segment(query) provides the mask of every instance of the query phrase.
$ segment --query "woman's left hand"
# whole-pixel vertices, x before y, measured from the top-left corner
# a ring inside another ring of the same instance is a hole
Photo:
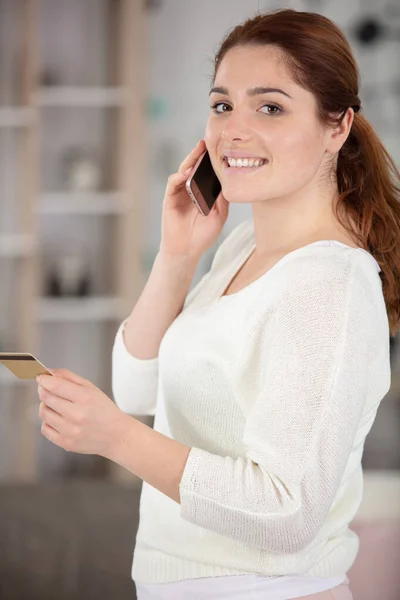
[[[40,400],[39,415],[43,422],[41,429],[41,433],[52,442],[67,451],[85,454],[93,454],[109,458],[113,455],[116,446],[124,441],[132,421],[132,417],[120,410],[113,401],[91,382],[66,369],[51,369],[55,376],[47,375],[40,376],[38,391]]]

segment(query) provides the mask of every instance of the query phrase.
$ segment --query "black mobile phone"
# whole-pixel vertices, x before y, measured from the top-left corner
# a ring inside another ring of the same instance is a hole
[[[201,214],[205,216],[209,214],[217,199],[221,191],[221,184],[212,166],[208,151],[206,150],[199,158],[195,166],[186,183],[186,189],[189,195]]]

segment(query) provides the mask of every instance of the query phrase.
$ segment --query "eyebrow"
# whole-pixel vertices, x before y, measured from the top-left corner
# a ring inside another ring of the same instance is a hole
[[[292,97],[286,92],[279,88],[263,87],[258,86],[258,87],[251,88],[246,91],[247,95],[251,97],[259,95],[273,92],[277,92],[282,94],[292,99]],[[213,93],[219,93],[225,95],[229,95],[228,89],[224,87],[218,86],[219,87],[214,87],[210,90],[209,95]]]

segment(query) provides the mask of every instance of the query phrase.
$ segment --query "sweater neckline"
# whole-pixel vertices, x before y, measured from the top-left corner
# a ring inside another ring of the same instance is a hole
[[[216,303],[220,303],[228,301],[232,298],[238,297],[254,287],[264,280],[267,276],[287,259],[296,253],[308,247],[316,245],[337,245],[355,250],[365,252],[375,262],[378,272],[382,271],[379,264],[373,256],[367,251],[360,247],[355,248],[337,240],[318,240],[295,249],[289,252],[283,256],[263,274],[251,283],[236,292],[226,295],[223,293],[255,249],[257,247],[253,237],[251,244],[245,247],[237,262],[234,263],[234,268],[229,270],[229,278],[225,282],[223,287],[218,289],[218,294],[215,300]]]

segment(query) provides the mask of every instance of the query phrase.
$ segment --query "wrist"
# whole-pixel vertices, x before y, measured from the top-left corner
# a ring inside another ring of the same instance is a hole
[[[124,458],[136,423],[136,419],[118,408],[119,414],[110,432],[110,437],[108,446],[103,456],[108,459],[123,466]]]
[[[166,267],[172,269],[183,269],[193,271],[197,268],[197,265],[199,261],[199,257],[193,256],[189,254],[173,254],[165,252],[166,251],[159,250],[157,254],[156,259],[158,263],[162,263],[163,267]]]
[[[180,290],[184,288],[189,287],[196,271],[197,265],[197,261],[189,256],[167,255],[159,253],[156,258],[154,265],[154,272],[156,277],[165,282],[167,289],[174,290]]]

